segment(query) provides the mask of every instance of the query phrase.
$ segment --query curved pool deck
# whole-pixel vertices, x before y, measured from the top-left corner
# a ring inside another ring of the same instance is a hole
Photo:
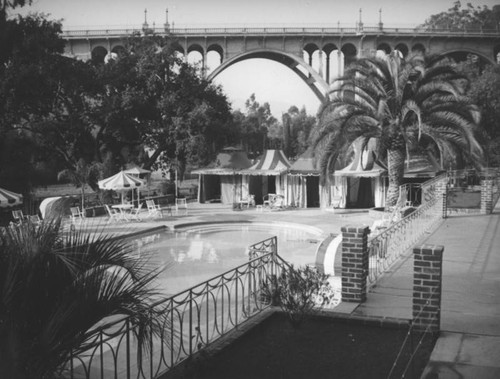
[[[120,235],[141,232],[149,229],[165,227],[175,229],[185,224],[193,224],[217,222],[252,222],[284,224],[299,224],[321,230],[325,235],[334,234],[339,234],[342,226],[353,225],[365,225],[370,226],[374,220],[373,215],[368,214],[368,210],[356,210],[337,212],[328,211],[317,208],[302,209],[298,208],[275,211],[259,211],[253,208],[233,212],[232,205],[188,203],[188,214],[176,215],[174,210],[172,215],[167,214],[162,218],[152,219],[147,217],[147,210],[141,214],[142,221],[119,222],[107,223],[108,217],[106,216],[91,218],[81,227],[87,230],[97,229],[109,234]]]

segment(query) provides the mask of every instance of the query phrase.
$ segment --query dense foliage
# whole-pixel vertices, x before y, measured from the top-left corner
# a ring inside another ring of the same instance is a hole
[[[496,5],[491,9],[486,6],[476,6],[476,7],[469,3],[467,3],[466,7],[462,7],[461,1],[455,1],[452,7],[447,10],[431,16],[424,22],[423,26],[427,28],[436,29],[446,29],[466,31],[481,31],[490,30],[494,31],[498,30],[498,24],[500,20],[500,5]]]

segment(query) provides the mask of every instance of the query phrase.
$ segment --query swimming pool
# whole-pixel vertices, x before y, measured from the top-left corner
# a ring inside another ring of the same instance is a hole
[[[178,227],[173,231],[167,230],[134,237],[133,241],[139,254],[146,253],[151,254],[154,264],[164,269],[158,279],[160,287],[168,294],[175,294],[229,270],[248,261],[247,247],[251,245],[274,236],[278,237],[278,254],[287,261],[298,266],[309,264],[313,265],[317,248],[326,235],[319,229],[303,225],[288,223],[206,223],[201,224],[189,224]]]

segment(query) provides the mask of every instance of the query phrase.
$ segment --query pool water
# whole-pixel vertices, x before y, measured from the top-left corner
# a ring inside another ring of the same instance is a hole
[[[278,246],[278,254],[287,261],[297,266],[309,264],[314,265],[316,250],[325,236],[317,229],[294,225],[224,223],[225,224],[209,224],[190,227],[186,230],[170,231],[162,231],[133,239],[139,254],[147,253],[152,255],[154,265],[164,269],[158,279],[162,290],[169,294],[175,294],[234,268],[248,261],[247,247],[276,235]]]

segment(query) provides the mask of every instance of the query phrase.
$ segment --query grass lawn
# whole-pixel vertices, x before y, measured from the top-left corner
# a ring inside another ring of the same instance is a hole
[[[382,327],[357,321],[317,316],[306,319],[298,328],[293,328],[284,314],[277,312],[213,356],[194,359],[187,368],[175,375],[167,375],[166,378],[273,378],[387,378],[408,333],[407,327],[398,326]],[[428,360],[435,341],[431,335],[427,334],[416,354],[414,364],[408,366],[405,378],[419,378]],[[414,335],[408,339],[402,354],[402,358],[390,378],[400,378],[407,367],[407,363],[412,351],[411,345],[417,346],[422,334]]]

